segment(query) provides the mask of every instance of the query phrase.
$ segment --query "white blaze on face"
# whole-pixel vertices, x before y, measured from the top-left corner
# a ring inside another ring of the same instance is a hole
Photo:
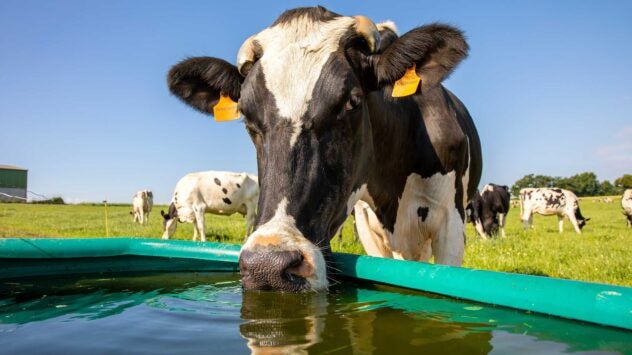
[[[339,17],[327,22],[314,21],[307,16],[300,16],[285,23],[279,24],[263,31],[256,35],[255,39],[263,49],[263,55],[260,60],[265,79],[266,87],[275,98],[277,108],[281,118],[291,120],[294,129],[290,142],[290,146],[294,145],[301,129],[301,117],[306,113],[315,85],[321,74],[323,67],[332,53],[338,50],[340,38],[355,24],[355,19],[351,17]]]
[[[296,226],[294,218],[287,214],[288,199],[284,197],[278,205],[274,215],[269,221],[258,227],[256,231],[250,235],[241,250],[253,250],[260,245],[267,245],[271,250],[284,251],[301,251],[304,257],[304,262],[308,263],[314,270],[313,274],[304,278],[309,284],[311,289],[316,291],[326,289],[328,285],[326,274],[326,266],[324,258],[319,248],[303,236]],[[280,240],[280,244],[269,245],[266,241],[271,239]]]

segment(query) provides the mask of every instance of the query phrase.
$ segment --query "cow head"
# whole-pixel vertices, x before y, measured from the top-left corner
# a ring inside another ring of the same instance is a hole
[[[168,232],[172,236],[175,231],[178,219],[177,209],[174,203],[171,203],[169,207],[167,214],[162,209],[160,213],[163,218],[163,231]]]
[[[464,55],[468,48],[459,31],[448,26],[432,25],[418,28],[397,39],[393,24],[377,25],[364,16],[347,17],[333,13],[321,7],[288,10],[270,27],[248,38],[239,49],[236,67],[221,59],[205,57],[192,58],[175,65],[168,74],[168,82],[171,92],[196,109],[211,115],[221,95],[227,95],[239,104],[246,128],[256,148],[260,188],[260,196],[255,231],[248,238],[239,256],[244,288],[292,291],[321,290],[327,287],[325,256],[330,252],[330,240],[350,212],[357,198],[353,192],[360,188],[373,162],[373,138],[367,97],[371,94],[383,95],[377,90],[391,85],[415,64],[418,72],[425,77],[424,86],[438,85]]]

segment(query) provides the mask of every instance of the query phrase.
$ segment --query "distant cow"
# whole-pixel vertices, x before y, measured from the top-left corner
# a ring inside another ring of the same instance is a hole
[[[178,181],[167,213],[160,211],[164,219],[164,233],[161,239],[168,239],[174,235],[178,221],[183,222],[193,223],[194,229],[193,241],[197,241],[198,232],[202,242],[206,241],[205,232],[205,213],[224,215],[230,215],[238,213],[247,218],[247,234],[251,231],[254,221],[259,195],[259,188],[257,176],[251,174],[214,171],[189,173]]]
[[[628,227],[632,228],[632,189],[627,189],[624,193],[621,201],[621,205],[624,211],[624,216],[626,214]]]
[[[467,207],[470,217],[472,223],[475,227],[478,234],[484,239],[497,234],[500,227],[502,238],[506,237],[504,229],[506,221],[506,216],[510,207],[510,194],[507,186],[494,184],[490,183],[485,186],[480,194],[476,194]]]
[[[576,232],[581,234],[581,230],[590,219],[582,216],[579,206],[577,196],[572,192],[564,189],[556,188],[525,188],[520,190],[519,198],[520,196],[521,217],[526,230],[532,223],[532,214],[537,213],[543,215],[558,215],[559,231],[563,233],[563,222],[564,216],[568,217]]]
[[[133,221],[137,223],[143,224],[147,224],[149,219],[149,214],[153,207],[153,195],[152,191],[146,189],[137,192],[132,199],[132,211],[129,213],[133,215]]]

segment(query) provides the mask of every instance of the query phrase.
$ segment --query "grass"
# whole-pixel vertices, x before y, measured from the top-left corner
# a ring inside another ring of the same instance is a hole
[[[591,217],[581,236],[576,234],[569,222],[565,220],[565,231],[560,234],[557,230],[557,217],[534,216],[534,229],[526,231],[522,229],[517,208],[510,210],[506,229],[507,238],[484,241],[474,235],[474,229],[468,224],[464,267],[538,275],[628,286],[632,286],[632,229],[628,229],[617,198],[610,204],[596,202],[591,198],[584,198],[580,203],[584,216]],[[106,237],[105,218],[105,209],[103,205],[54,205],[0,204],[0,237]],[[121,236],[159,238],[162,234],[162,220],[159,211],[167,206],[154,206],[148,226],[142,226],[132,223],[129,206],[108,206],[108,236]],[[206,214],[207,240],[228,243],[242,243],[245,233],[245,221],[240,215],[218,216]],[[331,248],[335,251],[363,254],[362,246],[354,240],[352,223],[349,219],[345,225],[342,240],[333,239]],[[179,224],[175,239],[190,240],[193,232],[192,224]]]

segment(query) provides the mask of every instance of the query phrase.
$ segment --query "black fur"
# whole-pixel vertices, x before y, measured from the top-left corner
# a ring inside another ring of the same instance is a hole
[[[402,77],[406,70],[416,63],[417,71],[422,78],[422,84],[436,85],[446,78],[457,65],[467,56],[469,48],[463,34],[459,29],[443,24],[430,24],[412,30],[406,33],[392,43],[379,58],[376,68],[377,79],[380,85],[389,85]]]
[[[470,210],[471,221],[474,225],[477,221],[482,224],[484,232],[489,236],[493,236],[497,235],[499,228],[499,221],[498,214],[502,214],[507,215],[510,207],[510,195],[508,187],[504,185],[498,185],[491,183],[488,185],[492,186],[492,191],[485,190],[480,194],[475,194],[473,199],[469,203],[467,209]]]
[[[173,94],[191,106],[204,113],[213,114],[213,108],[217,103],[220,97],[220,93],[227,95],[234,101],[238,101],[240,96],[240,88],[243,78],[239,73],[235,66],[223,60],[209,57],[198,57],[185,60],[172,67],[167,76],[168,87]]]

